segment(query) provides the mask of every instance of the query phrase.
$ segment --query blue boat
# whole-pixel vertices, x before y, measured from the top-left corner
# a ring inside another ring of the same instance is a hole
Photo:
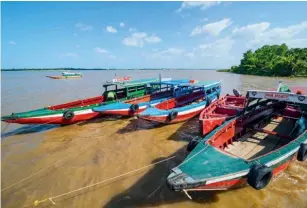
[[[192,82],[180,84],[176,87],[175,92],[175,96],[171,99],[169,99],[149,108],[142,112],[138,114],[138,117],[145,120],[153,121],[167,124],[181,122],[189,119],[197,115],[208,105],[215,100],[219,98],[221,91],[221,86],[220,82]]]
[[[154,81],[149,84],[148,91],[147,95],[131,99],[121,102],[117,102],[112,104],[104,105],[99,106],[92,109],[94,112],[98,112],[102,114],[109,115],[133,116],[138,114],[143,111],[150,106],[154,106],[158,104],[166,101],[174,97],[179,95],[177,91],[178,87],[184,84],[188,84],[190,80],[185,79],[179,80],[172,80],[168,79],[164,81],[166,79],[161,79],[161,81]]]

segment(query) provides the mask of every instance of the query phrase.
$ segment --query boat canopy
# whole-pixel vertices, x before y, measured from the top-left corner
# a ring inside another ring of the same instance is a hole
[[[156,85],[160,85],[158,84],[165,85],[175,86],[182,87],[203,87],[207,89],[207,88],[211,88],[216,86],[220,86],[221,83],[220,82],[212,81],[202,81],[198,82],[197,80],[193,80],[184,79],[180,80],[173,80],[169,81],[153,82],[149,84]]]
[[[220,82],[212,81],[202,81],[200,82],[191,82],[182,84],[179,86],[188,86],[203,87],[206,89],[207,89],[219,86],[222,84]]]
[[[119,86],[124,88],[129,87],[143,85],[158,81],[158,79],[156,78],[153,78],[149,79],[142,79],[130,81],[118,82],[108,82],[107,80],[107,82],[103,84],[103,87],[113,86],[114,85]]]
[[[162,85],[177,86],[182,84],[186,84],[184,83],[188,84],[189,82],[189,80],[185,79],[181,79],[183,80],[173,80],[161,81],[160,83],[160,81],[149,83],[152,85]]]
[[[264,99],[281,101],[307,105],[307,95],[298,94],[287,92],[268,91],[258,90],[251,90],[247,91],[247,96],[245,97],[259,99]]]

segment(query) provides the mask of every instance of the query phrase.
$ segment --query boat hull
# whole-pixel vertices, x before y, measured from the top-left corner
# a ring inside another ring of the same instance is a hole
[[[183,162],[173,169],[167,180],[168,187],[176,191],[198,191],[225,190],[248,185],[258,190],[263,188],[271,182],[271,176],[275,176],[286,169],[293,160],[304,161],[307,153],[305,149],[307,144],[307,119],[301,109],[283,105],[277,103],[266,104],[259,103],[259,108],[256,108],[252,105],[253,110],[245,114],[234,118],[226,122],[211,132],[205,137],[199,140],[188,156]]]
[[[169,120],[169,113],[172,111],[168,111],[163,115],[138,115],[138,117],[145,120],[157,122],[161,123],[168,124],[176,123],[185,121],[192,118],[197,115],[205,108],[206,104],[205,102],[204,104],[195,108],[190,109],[185,111],[178,112],[178,116],[174,119],[173,120]],[[174,110],[176,110],[175,108]]]
[[[225,179],[220,181],[215,182],[209,181],[204,185],[197,186],[189,185],[188,186],[188,187],[184,189],[187,191],[204,191],[223,190],[227,190],[244,187],[244,186],[248,186],[247,179],[247,175],[242,176],[233,178],[231,177],[233,176],[229,175],[224,177]],[[277,164],[269,167],[272,168],[273,176],[274,177],[283,171],[287,169],[290,164],[293,160],[296,160],[296,153],[294,153]],[[177,191],[181,191],[182,189],[178,190],[174,190]],[[228,178],[230,178],[231,179],[226,179]]]
[[[93,108],[93,111],[98,112],[105,115],[110,115],[129,116],[133,116],[137,115],[142,112],[147,108],[150,106],[154,106],[164,101],[172,98],[174,96],[170,96],[171,92],[167,92],[165,93],[161,93],[154,97],[152,97],[149,95],[144,96],[139,98],[133,98],[135,99],[128,100],[125,102],[120,102],[103,106],[101,106]],[[130,108],[134,105],[138,106],[137,107],[137,110],[132,110],[132,108]]]
[[[80,78],[83,76],[45,76],[52,79],[65,79],[76,78]]]
[[[74,111],[74,116],[72,119],[68,120],[63,117],[63,113],[53,114],[54,115],[40,116],[24,118],[20,118],[4,120],[4,121],[9,123],[28,124],[63,124],[63,125],[67,124],[71,124],[95,118],[100,116],[100,114],[96,112],[93,112],[90,108],[86,110]]]

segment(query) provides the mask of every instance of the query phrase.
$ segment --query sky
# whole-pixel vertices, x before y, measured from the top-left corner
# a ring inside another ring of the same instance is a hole
[[[244,52],[250,49],[254,50],[266,44],[278,44],[285,43],[290,47],[307,47],[307,2],[1,2],[1,62],[2,68],[51,68],[55,67],[98,68],[177,68],[204,69],[228,68],[239,63]]]

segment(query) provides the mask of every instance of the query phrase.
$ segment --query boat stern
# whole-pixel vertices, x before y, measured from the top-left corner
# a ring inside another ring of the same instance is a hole
[[[138,114],[138,118],[139,118],[150,121],[154,121],[164,123],[166,122],[169,114],[169,111],[157,109],[157,108],[150,106],[142,112]]]

